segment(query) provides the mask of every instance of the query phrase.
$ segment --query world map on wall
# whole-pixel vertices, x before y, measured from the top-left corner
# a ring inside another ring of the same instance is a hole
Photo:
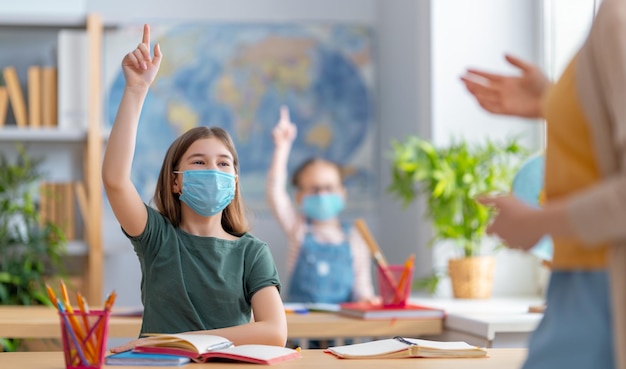
[[[158,42],[164,55],[159,73],[146,98],[140,121],[132,177],[144,201],[152,199],[156,181],[166,150],[175,138],[190,128],[201,125],[223,127],[233,138],[240,158],[241,186],[245,200],[251,208],[263,209],[265,181],[273,150],[272,130],[278,120],[280,106],[285,104],[289,108],[292,121],[297,125],[298,133],[289,162],[289,172],[309,157],[318,156],[338,162],[345,170],[350,203],[360,206],[373,203],[376,194],[374,114],[372,44],[371,27],[360,25],[225,24],[205,23],[182,24],[152,27],[152,42]],[[124,79],[119,66],[110,79],[105,104],[106,122],[111,126],[124,89]],[[132,40],[135,46],[140,37]]]

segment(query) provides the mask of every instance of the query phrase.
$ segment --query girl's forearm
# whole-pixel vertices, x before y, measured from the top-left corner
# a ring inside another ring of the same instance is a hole
[[[224,328],[210,330],[187,332],[185,333],[202,334],[211,334],[224,337],[232,341],[235,345],[254,344],[263,344],[277,346],[285,346],[287,338],[287,327],[280,324],[269,321],[263,321],[259,322],[253,322],[246,324]]]
[[[103,180],[107,183],[122,183],[124,179],[130,180],[131,169],[134,153],[139,119],[147,90],[126,88],[124,91],[112,129],[109,136],[103,162]]]

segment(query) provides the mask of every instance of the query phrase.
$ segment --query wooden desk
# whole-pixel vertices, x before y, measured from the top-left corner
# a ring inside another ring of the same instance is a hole
[[[520,368],[526,355],[526,349],[489,349],[489,358],[459,359],[390,359],[368,360],[355,360],[339,359],[320,350],[303,350],[301,358],[274,365],[275,367],[283,369],[311,369],[315,368],[340,369],[378,369],[382,368],[393,369],[415,368],[419,366],[420,369],[499,369],[504,368],[511,369]],[[19,352],[15,353],[0,353],[0,368],[41,369],[60,369],[65,368],[63,354],[59,352]],[[183,367],[196,369],[207,368],[224,368],[228,369],[249,368],[259,368],[259,364],[227,363],[212,363],[198,364],[194,363]],[[107,368],[128,369],[143,369],[154,368],[147,366],[103,366]]]
[[[320,313],[316,312],[305,314],[287,314],[289,338],[381,337],[387,337],[397,335],[403,335],[413,337],[438,334],[442,332],[443,322],[439,319],[370,320],[363,320],[346,317],[331,313]],[[44,306],[0,306],[0,337],[13,338],[60,338],[60,327],[59,318],[55,309]],[[111,316],[109,323],[109,338],[133,338],[138,336],[141,324],[141,317],[129,317]]]
[[[14,306],[4,305],[0,307],[0,337],[11,338],[61,338],[61,333],[59,316],[57,310],[48,306]],[[141,318],[135,317],[118,317],[112,316],[109,321],[109,328],[108,333],[109,337],[122,337],[126,338],[137,337],[139,333],[141,325]]]

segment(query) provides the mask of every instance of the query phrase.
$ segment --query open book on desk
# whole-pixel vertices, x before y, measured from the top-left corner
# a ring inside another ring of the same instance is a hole
[[[132,350],[134,352],[175,355],[187,357],[196,362],[205,362],[214,359],[222,359],[261,364],[272,364],[300,357],[300,353],[296,350],[284,347],[267,345],[251,344],[234,346],[232,342],[221,336],[201,334],[151,334]]]
[[[349,345],[330,347],[324,351],[344,359],[368,359],[401,358],[416,358],[420,357],[439,358],[462,358],[485,357],[487,353],[485,349],[467,344],[466,342],[443,342],[400,337],[398,336],[391,339],[378,340],[362,343]]]

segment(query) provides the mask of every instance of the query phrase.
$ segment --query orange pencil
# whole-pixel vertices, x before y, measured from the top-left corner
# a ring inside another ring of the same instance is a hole
[[[102,341],[104,338],[104,331],[105,317],[104,315],[99,318],[96,324],[94,331],[95,336],[97,344],[96,347],[102,347]],[[110,312],[114,304],[116,297],[116,292],[113,290],[105,299],[104,306],[103,310],[105,315]],[[101,354],[98,351],[97,355]]]
[[[66,307],[66,309],[68,305],[71,308],[69,297],[66,285],[65,284],[62,280],[61,282],[61,290],[63,302]]]
[[[404,297],[404,293],[405,285],[409,277],[410,271],[413,267],[415,256],[416,255],[412,254],[407,259],[404,264],[404,268],[397,286],[394,296],[394,302],[400,302]]]
[[[46,288],[48,296],[50,300],[53,305],[58,311],[58,301],[54,292],[51,287],[47,284],[46,283]]]
[[[116,298],[116,293],[114,289],[107,297],[105,301],[104,308],[106,311],[110,311],[112,308]]]
[[[85,329],[85,339],[88,345],[92,346],[89,349],[93,355],[94,363],[97,359],[96,355],[99,355],[99,353],[95,351],[98,350],[98,341],[90,327],[89,320],[89,316],[90,310],[87,302],[80,292],[76,292],[77,300],[82,317],[83,322]]]
[[[79,309],[82,314],[83,322],[86,329],[89,330],[89,327],[87,314],[89,313],[89,309],[82,295],[78,292],[76,294],[78,306],[79,306]]]

